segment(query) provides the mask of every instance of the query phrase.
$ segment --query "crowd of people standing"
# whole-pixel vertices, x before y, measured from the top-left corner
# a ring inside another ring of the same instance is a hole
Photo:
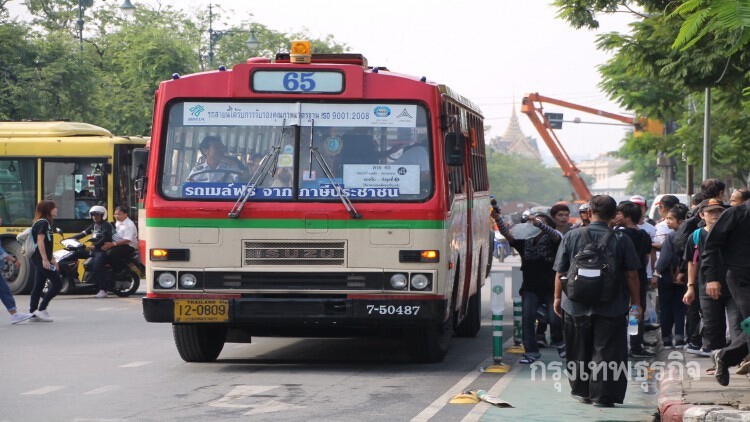
[[[546,325],[537,320],[539,306],[547,306],[551,311],[546,319],[552,330],[552,342],[569,367],[578,367],[581,375],[601,363],[605,373],[632,359],[653,358],[656,343],[645,343],[643,335],[648,327],[643,323],[648,291],[658,292],[657,316],[660,323],[652,322],[653,328],[660,329],[662,346],[712,358],[715,366],[709,370],[722,386],[729,383],[729,367],[739,366],[737,373],[750,373],[750,338],[740,329],[740,321],[750,317],[750,196],[746,189],[736,189],[731,194],[729,204],[725,205],[725,184],[717,179],[708,179],[702,183],[700,192],[693,196],[690,206],[682,204],[675,195],[663,195],[658,201],[659,221],[650,221],[647,216],[648,204],[644,197],[637,195],[619,203],[607,195],[598,195],[579,207],[580,222],[574,225],[569,224],[570,209],[564,204],[553,205],[549,215],[538,213],[528,216],[528,222],[540,229],[532,237],[517,240],[498,212],[490,213],[500,232],[521,256],[523,316],[522,321],[524,355],[519,363],[532,363],[541,357],[538,347],[545,335]],[[615,269],[615,291],[600,303],[580,303],[568,297],[571,272],[578,255],[593,243],[604,249]],[[611,407],[624,401],[627,379],[608,374],[569,377],[572,398],[601,407]],[[626,323],[628,314],[635,314],[639,319],[637,334],[628,336]]]

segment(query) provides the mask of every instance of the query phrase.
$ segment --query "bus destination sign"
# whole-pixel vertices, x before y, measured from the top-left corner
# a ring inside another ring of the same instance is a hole
[[[344,84],[343,73],[336,71],[315,71],[307,72],[287,70],[257,70],[252,75],[251,88],[256,92],[279,93],[328,93],[337,94],[343,92]]]

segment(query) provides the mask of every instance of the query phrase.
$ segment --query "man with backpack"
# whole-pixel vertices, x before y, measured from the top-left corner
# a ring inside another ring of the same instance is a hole
[[[609,223],[615,216],[617,204],[609,195],[597,195],[590,200],[591,222],[589,226],[570,231],[563,237],[553,268],[556,272],[554,300],[554,310],[563,320],[563,330],[567,351],[567,363],[572,397],[582,403],[592,403],[598,407],[614,407],[615,403],[623,403],[627,386],[627,370],[619,373],[615,370],[628,364],[626,317],[630,309],[640,319],[641,309],[639,288],[640,283],[637,272],[641,265],[631,240],[621,232],[610,230]],[[599,263],[594,267],[586,263]]]

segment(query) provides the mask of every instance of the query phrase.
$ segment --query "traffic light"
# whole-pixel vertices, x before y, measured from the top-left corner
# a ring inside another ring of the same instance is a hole
[[[562,129],[563,121],[563,113],[543,113],[551,129]]]

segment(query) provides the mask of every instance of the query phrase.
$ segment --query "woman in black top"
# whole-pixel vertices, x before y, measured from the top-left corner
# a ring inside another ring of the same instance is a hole
[[[53,257],[53,238],[52,225],[58,212],[55,202],[50,200],[43,200],[38,203],[36,210],[35,220],[32,226],[31,236],[35,240],[36,246],[30,260],[32,264],[36,269],[34,283],[30,298],[30,312],[34,315],[30,320],[49,322],[53,321],[46,310],[49,303],[57,294],[60,290],[62,282]],[[50,285],[46,293],[39,303],[46,280],[50,280]]]

